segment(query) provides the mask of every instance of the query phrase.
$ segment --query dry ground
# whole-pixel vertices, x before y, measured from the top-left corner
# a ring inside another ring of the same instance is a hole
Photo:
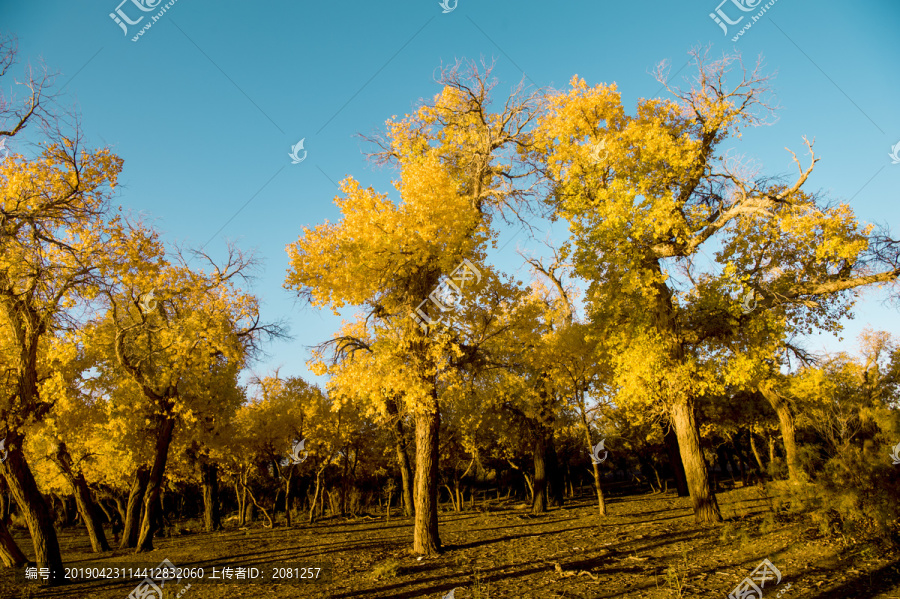
[[[167,558],[179,567],[259,566],[274,562],[330,561],[333,569],[329,583],[290,585],[254,584],[195,584],[186,590],[171,582],[165,598],[201,599],[325,597],[338,598],[441,598],[456,587],[455,599],[522,598],[723,598],[767,556],[784,576],[778,586],[765,585],[765,599],[900,599],[900,554],[868,548],[846,551],[820,537],[818,529],[802,518],[775,514],[757,486],[719,493],[718,498],[727,523],[711,527],[694,524],[689,500],[672,494],[612,496],[607,517],[601,520],[586,495],[540,517],[531,517],[523,504],[488,501],[461,513],[443,512],[439,521],[444,554],[419,560],[409,555],[412,520],[399,518],[326,519],[312,526],[234,529],[213,533],[192,532],[155,540],[156,550],[137,559],[128,552],[118,551],[99,560],[89,551],[86,536],[80,529],[68,529],[60,534],[66,566],[83,566],[112,561],[157,563]],[[126,599],[136,582],[91,582],[50,589],[11,587],[0,589],[3,598]],[[22,530],[14,534],[29,553],[31,546]]]

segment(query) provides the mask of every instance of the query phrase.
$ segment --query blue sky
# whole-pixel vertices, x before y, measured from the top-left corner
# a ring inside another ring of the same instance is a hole
[[[673,75],[686,64],[691,46],[712,44],[712,53],[740,51],[748,64],[763,55],[781,108],[773,125],[747,131],[735,149],[758,162],[768,174],[795,175],[795,167],[785,146],[802,155],[804,135],[814,139],[821,161],[806,188],[839,200],[849,200],[862,221],[884,223],[898,234],[900,167],[887,156],[900,137],[900,61],[897,51],[900,1],[874,0],[856,4],[827,0],[814,3],[778,0],[735,43],[730,40],[766,2],[742,0],[756,9],[742,13],[731,0],[615,2],[459,1],[451,12],[444,14],[438,0],[407,2],[238,2],[234,0],[177,0],[139,39],[130,40],[166,2],[151,12],[141,12],[134,3],[156,5],[159,0],[114,0],[17,2],[0,0],[0,31],[18,36],[21,63],[46,62],[83,116],[83,128],[91,146],[109,146],[126,161],[117,203],[155,224],[167,238],[221,256],[226,238],[256,252],[264,267],[253,289],[262,299],[266,319],[287,319],[295,339],[268,346],[270,356],[253,368],[261,374],[281,365],[281,374],[309,377],[307,347],[330,338],[340,319],[300,303],[282,287],[287,266],[286,245],[295,241],[303,228],[339,218],[333,201],[338,181],[349,174],[379,190],[391,192],[391,171],[370,166],[362,155],[368,146],[355,135],[380,132],[385,119],[408,112],[440,90],[433,80],[436,69],[460,59],[496,59],[497,99],[524,77],[534,86],[564,88],[575,73],[592,83],[616,82],[629,113],[638,98],[660,96],[660,85],[648,74],[660,60],[670,60]],[[854,348],[856,334],[866,325],[900,334],[897,310],[884,305],[885,292],[866,292],[840,342],[831,336],[809,340],[809,349]],[[502,251],[490,258],[498,266],[527,278],[514,249],[538,246],[512,227],[501,235]],[[709,15],[718,7],[731,20],[746,16],[725,34]],[[126,33],[108,16],[118,8],[133,21],[147,15]],[[301,164],[291,164],[288,152],[303,137],[308,155]],[[553,236],[561,240],[566,232],[558,225]],[[674,75],[676,80],[691,72],[689,67]]]

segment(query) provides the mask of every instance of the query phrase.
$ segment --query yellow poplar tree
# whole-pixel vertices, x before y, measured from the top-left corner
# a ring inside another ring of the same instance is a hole
[[[795,156],[799,173],[790,183],[762,176],[725,156],[723,143],[740,136],[742,128],[765,123],[767,81],[758,68],[729,79],[735,57],[711,61],[695,51],[696,76],[689,91],[668,88],[676,99],[640,99],[634,117],[625,114],[615,85],[588,86],[581,78],[573,77],[570,91],[553,94],[534,133],[535,157],[544,163],[554,189],[548,198],[558,217],[569,220],[572,232],[571,253],[579,274],[590,282],[587,301],[591,310],[607,310],[621,323],[612,340],[618,348],[617,369],[624,397],[662,405],[674,424],[696,518],[703,523],[722,520],[718,505],[710,487],[695,418],[696,398],[721,393],[724,382],[705,361],[719,339],[727,338],[751,320],[785,318],[790,326],[811,330],[815,327],[831,328],[852,302],[851,288],[895,280],[900,272],[897,244],[857,223],[847,204],[828,205],[802,190],[818,160],[812,152],[807,167]],[[739,290],[738,300],[717,295],[720,301],[708,301],[710,286],[698,285],[702,248],[708,246],[721,270],[719,287]]]
[[[306,228],[298,241],[288,247],[290,265],[285,284],[316,306],[329,306],[335,311],[346,305],[366,306],[369,315],[392,323],[398,330],[407,356],[406,380],[394,388],[403,388],[405,404],[414,415],[416,434],[415,519],[413,551],[427,555],[440,550],[437,517],[438,432],[440,421],[439,395],[436,378],[453,345],[445,324],[431,326],[424,332],[411,318],[415,310],[439,285],[442,275],[451,275],[464,259],[479,264],[491,235],[491,221],[502,209],[515,207],[526,194],[513,185],[517,177],[508,151],[521,141],[523,131],[533,117],[534,98],[515,90],[500,113],[488,112],[491,85],[484,80],[486,75],[474,69],[468,79],[455,68],[442,74],[443,91],[429,104],[400,120],[389,120],[377,159],[398,166],[399,179],[393,182],[401,198],[398,203],[348,177],[341,182],[341,196],[335,200],[343,216],[339,223]],[[426,320],[434,323],[444,314],[432,303],[425,308]]]

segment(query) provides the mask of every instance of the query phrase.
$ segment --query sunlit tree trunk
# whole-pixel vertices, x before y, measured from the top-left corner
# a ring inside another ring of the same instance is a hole
[[[440,414],[437,403],[436,390],[432,389],[431,405],[422,407],[415,417],[416,431],[415,509],[413,551],[418,554],[427,555],[440,552],[441,548],[438,526],[437,501],[438,479],[439,439]]]
[[[776,392],[769,381],[765,381],[758,384],[758,389],[774,409],[778,417],[785,451],[785,459],[787,464],[789,479],[793,482],[802,482],[806,480],[806,475],[799,463],[796,441],[795,422],[793,411],[789,402]]]
[[[756,462],[758,466],[760,474],[762,474],[766,472],[765,468],[756,444],[754,436],[752,430],[749,432],[750,446]]]
[[[268,511],[264,506],[259,503],[248,483],[244,481],[241,481],[253,505],[263,514],[266,519],[268,523],[268,528],[274,528],[274,521],[272,517]]]
[[[141,502],[145,492],[149,475],[149,470],[146,465],[141,465],[136,471],[134,479],[129,495],[126,508],[122,537],[119,548],[133,548],[137,546],[140,518]]]
[[[10,431],[6,437],[7,458],[0,465],[0,469],[25,521],[31,535],[34,552],[38,566],[50,569],[50,584],[60,584],[64,583],[63,564],[57,536],[50,511],[38,487],[21,449],[24,437],[15,431]]]
[[[700,440],[694,412],[694,404],[690,399],[686,398],[675,401],[672,407],[672,416],[678,438],[678,442],[684,467],[696,521],[702,523],[720,522],[722,518],[716,498],[710,488],[707,467],[700,445]]]
[[[700,444],[700,438],[695,416],[694,398],[690,388],[678,388],[672,390],[668,398],[659,398],[669,402],[670,415],[675,431],[696,521],[702,523],[720,522],[722,518],[717,501],[710,488],[708,471]],[[654,283],[655,291],[655,326],[656,332],[667,346],[667,358],[677,365],[686,365],[687,357],[683,340],[679,337],[671,291],[665,283],[665,277],[659,260],[652,260],[652,269],[657,278]]]
[[[18,567],[27,563],[27,559],[10,534],[4,521],[0,518],[0,560],[8,567]]]
[[[95,553],[101,553],[110,550],[98,515],[96,506],[82,472],[74,468],[72,459],[65,444],[60,442],[53,460],[57,464],[66,479],[72,486],[74,491],[77,509],[87,529],[92,548]]]
[[[233,484],[234,488],[236,500],[238,504],[238,526],[242,528],[245,524],[245,502],[246,500],[237,479],[236,478]]]
[[[316,470],[315,489],[310,508],[309,517],[309,523],[311,524],[314,522],[315,512],[319,504],[318,503],[321,495],[323,495],[322,486],[322,478],[324,470],[324,466]]]
[[[594,480],[594,484],[598,501],[599,516],[607,516],[607,511],[601,481],[600,465],[592,460],[593,472]],[[580,422],[585,441],[587,445],[589,453],[592,453],[593,449],[590,427],[587,421],[587,416],[582,408],[580,415]]]
[[[175,422],[171,417],[163,416],[158,428],[155,457],[144,495],[143,516],[137,545],[135,553],[139,553],[153,550],[153,536],[157,529],[158,512],[161,512],[160,505],[160,495],[169,447]]]
[[[546,473],[546,460],[545,432],[544,427],[539,425],[535,431],[533,451],[534,469],[533,491],[532,504],[532,514],[537,515],[547,512]]]

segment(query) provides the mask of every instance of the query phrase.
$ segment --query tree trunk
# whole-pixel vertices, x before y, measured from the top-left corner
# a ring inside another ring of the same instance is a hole
[[[793,411],[789,403],[773,389],[769,381],[765,381],[758,384],[758,389],[774,409],[778,417],[785,451],[785,458],[787,465],[790,482],[802,482],[806,480],[806,475],[799,463],[796,441],[794,416]]]
[[[251,500],[253,505],[262,512],[268,523],[268,528],[274,528],[274,522],[271,516],[267,510],[257,500],[255,496],[250,488],[248,484],[244,483],[245,488]]]
[[[103,499],[98,497],[98,498],[95,502],[95,506],[103,513],[108,523],[112,523],[114,520],[114,511],[111,511],[109,507],[104,503]]]
[[[592,460],[593,472],[594,480],[594,484],[598,501],[598,510],[600,516],[607,516],[607,511],[601,481],[600,465]],[[581,427],[584,434],[585,441],[588,447],[588,451],[589,455],[593,455],[593,449],[590,426],[587,421],[587,416],[582,408],[580,416]]]
[[[238,504],[238,526],[242,528],[245,524],[245,505],[246,499],[236,479],[234,485],[236,500]]]
[[[459,509],[457,508],[454,494],[451,488],[448,484],[445,484],[444,487],[448,492],[448,496],[452,507],[454,512],[459,512]]]
[[[4,482],[0,491],[0,522],[8,526],[10,522],[10,499]],[[1,477],[0,481],[2,481]]]
[[[57,521],[62,528],[68,527],[72,522],[68,504],[66,498],[54,492],[53,496],[60,505],[60,513],[57,513]]]
[[[138,534],[140,519],[141,500],[145,492],[149,475],[149,470],[146,465],[142,465],[137,469],[128,499],[121,542],[119,547],[121,549],[137,547]]]
[[[533,495],[532,500],[532,514],[537,515],[547,512],[546,473],[545,463],[546,449],[545,442],[544,427],[538,426],[535,432],[534,447],[533,451],[534,467]]]
[[[664,436],[669,461],[677,491],[678,497],[686,497],[690,494],[688,489],[687,480],[683,463],[681,458],[677,435],[673,426],[668,426]]]
[[[545,470],[548,483],[548,497],[552,506],[561,507],[564,505],[564,484],[562,474],[562,470],[559,466],[559,461],[552,429],[548,429],[546,439],[545,450],[546,462]]]
[[[415,554],[428,555],[441,552],[441,547],[438,526],[437,498],[438,482],[439,438],[440,415],[435,395],[437,390],[432,390],[432,404],[415,415],[416,430],[415,507],[413,550]]]
[[[175,422],[171,417],[163,416],[158,428],[155,457],[144,496],[144,506],[142,523],[135,553],[139,553],[153,550],[153,536],[156,531],[156,524],[160,507],[160,494],[167,458],[168,451],[171,440]]]
[[[218,486],[218,469],[216,464],[203,463],[201,467],[204,509],[204,528],[206,532],[210,532],[221,529],[221,519],[219,507]]]
[[[119,514],[120,522],[124,523],[127,513],[127,501],[117,494],[113,494],[109,493],[111,494],[107,494],[107,498],[112,499],[115,505],[116,510]]]
[[[102,525],[98,516],[98,509],[93,500],[83,474],[79,471],[74,477],[72,483],[75,488],[75,496],[77,508],[87,528],[92,548],[95,553],[101,553],[110,550]]]
[[[18,567],[27,563],[27,559],[10,534],[5,523],[0,519],[0,558],[6,567]]]
[[[309,516],[309,523],[312,524],[314,520],[315,513],[318,503],[321,491],[322,475],[324,471],[324,468],[316,470],[315,489],[311,504]]]
[[[291,469],[287,477],[285,477],[285,497],[284,501],[285,509],[286,526],[291,528],[292,524],[291,506],[290,503],[292,498],[291,493],[291,485],[293,470]]]
[[[695,520],[699,523],[707,523],[720,522],[722,518],[716,498],[710,489],[707,467],[701,450],[699,435],[695,418],[693,402],[688,398],[683,398],[675,401],[672,407],[672,415],[691,498],[695,516]]]
[[[766,471],[760,456],[758,449],[756,445],[754,436],[752,430],[749,432],[750,446],[761,475],[765,473]]]
[[[405,516],[410,517],[414,514],[413,489],[413,478],[409,455],[407,436],[396,400],[392,398],[387,401],[387,411],[393,422],[392,430],[395,440],[395,446],[398,464],[400,468],[402,481],[401,493]]]
[[[12,430],[6,437],[7,458],[0,464],[0,469],[25,521],[28,526],[38,567],[50,568],[50,585],[61,584],[65,582],[60,548],[50,511],[35,481],[21,448],[25,437]]]
[[[101,553],[110,550],[98,515],[96,506],[82,472],[75,469],[72,459],[65,444],[60,442],[53,460],[60,469],[63,475],[73,488],[78,512],[87,529],[92,548],[95,553]]]

